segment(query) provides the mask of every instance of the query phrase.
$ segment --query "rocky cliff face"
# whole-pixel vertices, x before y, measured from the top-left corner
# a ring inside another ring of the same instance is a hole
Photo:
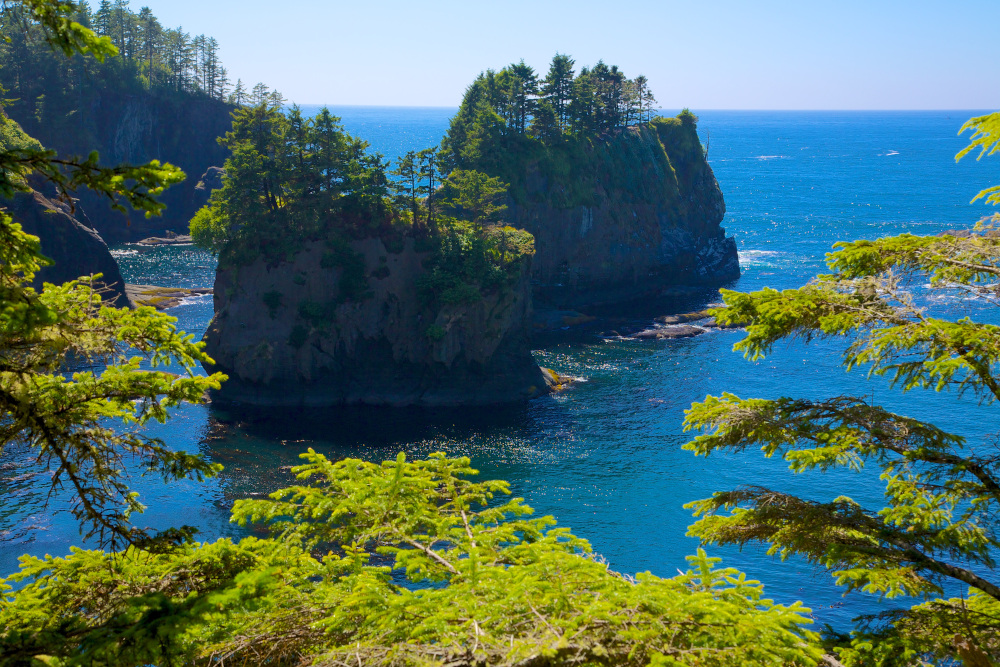
[[[719,285],[739,277],[739,265],[735,242],[720,225],[726,211],[722,193],[701,148],[694,123],[675,119],[658,119],[648,125],[630,127],[594,142],[579,163],[560,175],[546,161],[529,162],[521,187],[509,203],[508,219],[512,225],[533,233],[537,251],[532,269],[536,302],[542,307],[575,308],[616,303],[659,293],[666,287],[680,285]],[[583,197],[570,191],[585,192]]]
[[[410,238],[399,252],[390,252],[378,237],[350,243],[351,250],[363,257],[368,290],[362,296],[348,300],[339,288],[343,269],[329,264],[329,251],[324,241],[311,242],[289,260],[276,265],[261,259],[239,268],[219,268],[214,286],[215,316],[206,334],[207,350],[219,369],[230,376],[216,398],[226,401],[271,406],[325,406],[349,404],[449,406],[491,404],[521,400],[547,392],[545,381],[527,345],[531,298],[526,271],[515,289],[502,290],[470,305],[445,305],[435,313],[423,304],[417,286],[426,254],[416,251]]]
[[[106,90],[88,99],[85,106],[59,123],[38,123],[31,117],[18,118],[15,108],[10,115],[44,145],[63,154],[87,155],[93,150],[99,151],[102,164],[141,163],[156,159],[179,166],[187,175],[186,181],[168,188],[159,199],[168,206],[163,216],[146,219],[143,214],[133,212],[128,216],[110,209],[106,202],[92,193],[81,191],[80,197],[94,227],[108,242],[136,241],[164,230],[186,233],[188,222],[207,197],[197,189],[201,177],[211,166],[223,164],[227,153],[215,140],[231,128],[230,106],[217,100],[195,95]]]
[[[17,193],[12,200],[2,202],[7,211],[26,232],[40,237],[42,254],[55,261],[53,265],[43,268],[36,276],[34,283],[39,290],[44,282],[59,284],[84,276],[100,273],[108,291],[103,297],[119,306],[128,306],[123,280],[116,261],[103,240],[88,224],[81,207],[72,212],[66,204],[56,199],[51,199],[36,191]]]

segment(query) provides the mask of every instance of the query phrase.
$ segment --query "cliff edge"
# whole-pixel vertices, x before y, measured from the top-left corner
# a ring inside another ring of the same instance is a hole
[[[577,155],[547,156],[526,162],[522,179],[509,206],[509,222],[534,234],[537,250],[533,268],[536,301],[548,307],[577,308],[621,302],[654,295],[671,286],[720,285],[740,277],[736,244],[721,225],[726,210],[722,192],[702,149],[694,123],[681,118],[657,118],[647,124],[624,128],[576,150]],[[559,162],[572,161],[568,169]]]

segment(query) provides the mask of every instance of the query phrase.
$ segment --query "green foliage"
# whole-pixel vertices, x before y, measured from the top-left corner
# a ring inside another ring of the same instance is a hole
[[[307,329],[300,324],[296,324],[292,329],[289,335],[288,343],[294,348],[297,349],[301,348],[305,343],[308,338],[309,333]]]
[[[303,118],[297,106],[285,113],[275,99],[268,99],[256,106],[235,110],[232,130],[219,142],[231,150],[222,187],[212,193],[209,203],[191,222],[192,236],[197,245],[220,254],[221,263],[242,265],[261,257],[277,262],[300,249],[305,242],[335,235],[354,239],[393,231],[395,214],[386,199],[387,183],[380,155],[366,153],[367,144],[346,134],[335,117],[325,107],[313,118]]]
[[[366,273],[366,264],[363,255],[352,250],[345,240],[336,238],[327,238],[327,250],[321,258],[321,268],[341,268],[341,273],[338,284],[339,290],[339,300],[344,301],[361,301],[370,295]]]
[[[237,609],[248,615],[270,609],[275,600],[266,596],[282,586],[295,586],[294,578],[313,576],[317,562],[293,547],[268,540],[243,539],[238,545],[224,539],[209,544],[183,545],[167,554],[156,554],[134,548],[116,554],[73,548],[66,558],[22,556],[20,571],[0,581],[0,654],[4,665],[104,665],[191,664],[205,659],[204,649],[225,632],[236,632],[227,620]],[[23,582],[15,594],[10,586]]]
[[[980,152],[976,159],[980,159],[985,155],[992,155],[1000,151],[1000,112],[972,118],[965,123],[959,130],[959,135],[970,129],[971,133],[970,144],[956,155],[956,161],[978,148]],[[981,198],[985,198],[987,203],[995,205],[1000,204],[1000,185],[982,190],[973,198],[973,202]]]
[[[427,305],[473,304],[481,300],[484,294],[511,287],[525,275],[531,257],[534,253],[534,239],[529,233],[510,227],[494,227],[479,229],[467,222],[445,219],[439,234],[432,239],[438,244],[424,264],[425,271],[417,284],[421,295]]]
[[[443,186],[442,199],[459,216],[470,220],[477,229],[481,229],[487,225],[498,221],[507,208],[505,201],[508,185],[499,179],[477,171],[456,169],[448,177]]]
[[[540,82],[533,69],[522,62],[510,65],[497,72],[491,70],[481,73],[467,89],[458,112],[453,119],[442,147],[450,166],[479,169],[497,175],[488,160],[497,158],[505,151],[518,148],[524,138],[531,137],[548,145],[557,144],[568,135],[590,140],[606,132],[650,121],[655,100],[648,86],[648,80],[642,75],[631,81],[615,66],[609,66],[601,61],[592,68],[583,68],[576,76],[573,69],[574,60],[562,54],[555,54],[546,78]]]
[[[425,331],[425,336],[432,341],[435,342],[439,341],[444,338],[447,332],[445,328],[437,324],[430,324]]]
[[[136,544],[158,549],[189,537],[194,530],[184,527],[155,535],[131,526],[130,515],[143,509],[124,471],[128,462],[135,462],[145,473],[173,479],[213,476],[220,468],[195,454],[171,450],[162,441],[145,435],[141,428],[151,420],[165,421],[169,409],[183,402],[200,402],[205,391],[219,386],[225,375],[199,376],[193,371],[197,363],[209,360],[201,344],[174,328],[175,319],[148,308],[121,310],[103,305],[96,279],[83,279],[58,286],[46,284],[40,293],[30,286],[35,273],[50,262],[40,254],[39,238],[25,234],[10,216],[0,210],[0,413],[0,449],[18,443],[31,449],[31,461],[20,464],[46,475],[53,492],[68,488],[73,513],[86,537],[96,537],[104,544]],[[0,113],[0,196],[8,198],[18,191],[27,191],[26,179],[30,174],[49,181],[67,202],[71,192],[84,186],[102,194],[119,210],[128,205],[154,216],[163,208],[154,196],[184,176],[177,168],[155,162],[139,166],[101,167],[94,152],[87,160],[61,159],[26,136],[14,122]],[[14,8],[31,13],[44,26],[43,37],[63,52],[91,53],[101,57],[111,52],[107,42],[71,20],[76,6],[51,0],[25,0]],[[73,371],[81,367],[104,370]]]
[[[225,247],[228,237],[228,229],[224,220],[215,215],[212,206],[206,205],[197,211],[189,224],[190,233],[194,244],[216,254],[220,253]]]
[[[219,59],[219,46],[215,38],[189,35],[180,29],[165,29],[147,7],[134,14],[123,1],[105,12],[92,12],[87,3],[34,1],[5,3],[0,14],[0,31],[7,37],[0,45],[0,85],[10,93],[6,111],[19,120],[29,133],[67,151],[84,153],[104,143],[104,122],[109,107],[129,98],[154,98],[163,116],[163,109],[194,102],[225,112],[229,79]],[[98,57],[65,58],[75,50]],[[91,107],[94,101],[101,101],[102,105]]]
[[[277,311],[282,306],[284,296],[281,292],[275,291],[270,291],[263,294],[262,299],[268,308],[270,318],[275,319],[277,315]]]
[[[654,117],[642,124],[599,136],[588,132],[561,135],[559,141],[548,141],[529,135],[504,136],[502,132],[492,134],[476,127],[479,121],[474,119],[460,127],[454,122],[441,146],[447,161],[459,170],[478,170],[507,184],[510,198],[520,206],[543,202],[560,209],[595,205],[597,192],[623,193],[661,198],[663,192],[672,193],[691,187],[707,167],[695,123],[696,117],[689,113],[684,119]],[[681,197],[673,197],[678,207],[686,205]],[[683,216],[684,212],[678,208],[676,215]]]
[[[574,61],[565,55],[555,54],[547,77],[540,84],[532,70],[523,63],[511,65],[498,72],[490,70],[482,74],[470,85],[441,145],[441,160],[449,169],[476,170],[510,184],[510,196],[521,205],[533,196],[550,196],[554,205],[561,208],[592,205],[595,192],[625,174],[632,178],[645,168],[642,162],[624,165],[624,172],[616,168],[601,169],[607,139],[618,135],[631,126],[644,125],[653,120],[652,106],[655,102],[644,76],[629,81],[617,67],[600,62],[591,69],[583,68],[577,76],[573,71]],[[541,99],[531,99],[537,89]],[[531,181],[542,179],[546,186]]]
[[[755,486],[722,492],[689,505],[700,518],[689,531],[707,544],[769,543],[772,554],[799,555],[830,570],[839,585],[885,596],[910,596],[929,600],[913,608],[866,619],[855,634],[833,641],[847,665],[992,664],[1000,659],[1000,583],[995,560],[1000,544],[996,514],[1000,507],[1000,459],[995,441],[970,448],[964,438],[915,419],[898,415],[854,396],[825,399],[744,399],[728,393],[691,406],[684,427],[707,430],[684,447],[702,456],[717,450],[741,451],[758,445],[766,456],[780,455],[794,472],[878,466],[885,485],[885,507],[871,511],[845,494],[823,503]],[[832,271],[795,290],[766,289],[747,294],[723,290],[725,306],[713,312],[719,323],[745,325],[748,335],[734,347],[752,359],[762,358],[780,340],[838,336],[849,340],[843,361],[845,368],[867,367],[870,374],[885,375],[901,390],[930,389],[971,393],[980,399],[985,420],[994,401],[1000,398],[1000,327],[965,317],[954,321],[929,314],[916,286],[925,286],[931,295],[973,296],[992,306],[1000,305],[1000,241],[990,222],[981,222],[971,234],[924,237],[909,235],[836,244],[827,258]],[[970,586],[968,598],[940,599],[947,581]],[[969,121],[982,134],[999,115]],[[993,146],[977,134],[972,145]]]
[[[330,302],[319,302],[308,300],[304,300],[299,303],[298,310],[298,316],[310,322],[315,327],[320,327],[328,323],[333,317],[333,310],[337,304]]]
[[[7,589],[0,603],[0,652],[28,661],[55,658],[60,665],[208,664],[222,659],[235,664],[311,665],[489,665],[574,664],[723,666],[727,665],[816,665],[822,654],[808,629],[808,608],[776,605],[763,596],[761,585],[699,551],[687,572],[666,580],[644,572],[633,579],[611,571],[586,543],[547,517],[535,518],[520,499],[505,499],[510,485],[501,481],[476,482],[468,459],[433,454],[428,460],[408,462],[403,455],[379,465],[351,458],[334,462],[311,450],[294,472],[302,482],[262,500],[237,501],[232,519],[244,525],[266,523],[275,538],[185,546],[167,557],[132,550],[120,556],[75,550],[68,558],[22,559],[18,591]]]

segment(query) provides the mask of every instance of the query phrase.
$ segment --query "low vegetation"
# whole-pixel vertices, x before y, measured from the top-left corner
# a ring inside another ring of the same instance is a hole
[[[402,455],[381,465],[350,458],[334,462],[311,450],[295,472],[302,484],[273,493],[269,499],[237,501],[232,521],[267,525],[274,537],[186,545],[166,556],[134,550],[117,555],[75,549],[67,558],[23,558],[21,572],[10,579],[22,587],[0,607],[0,650],[28,662],[42,656],[63,664],[141,664],[399,665],[652,664],[700,666],[816,664],[822,655],[802,605],[780,606],[763,597],[761,585],[732,569],[716,568],[718,560],[699,552],[686,572],[668,580],[645,573],[634,578],[615,573],[582,541],[548,517],[534,518],[520,499],[504,500],[509,485],[499,481],[475,482],[468,460],[435,455],[412,463]]]

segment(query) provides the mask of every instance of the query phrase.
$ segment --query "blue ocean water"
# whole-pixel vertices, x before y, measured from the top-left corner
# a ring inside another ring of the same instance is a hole
[[[745,397],[864,395],[906,415],[930,419],[977,444],[987,441],[997,424],[997,408],[930,392],[902,394],[840,367],[841,342],[781,345],[766,359],[752,364],[730,349],[743,335],[738,331],[716,331],[696,338],[667,341],[604,340],[586,335],[543,344],[535,353],[540,363],[587,380],[563,393],[503,411],[332,410],[303,413],[231,413],[213,407],[191,406],[178,410],[168,424],[148,429],[176,448],[202,452],[227,468],[219,478],[203,484],[136,480],[148,510],[141,521],[157,526],[187,523],[200,527],[205,538],[240,534],[227,520],[233,499],[272,490],[289,480],[283,467],[295,464],[297,454],[310,446],[329,455],[384,460],[403,450],[412,458],[436,451],[470,456],[484,477],[504,478],[540,514],[550,514],[588,540],[618,571],[673,575],[698,545],[684,534],[693,517],[683,504],[741,484],[759,484],[824,501],[843,494],[874,506],[881,501],[881,486],[875,472],[792,475],[781,461],[769,460],[756,451],[698,459],[680,448],[692,436],[682,432],[683,411],[693,402],[727,390]],[[972,112],[753,112],[703,111],[698,127],[728,204],[724,226],[737,240],[744,275],[730,287],[743,290],[796,287],[824,268],[822,259],[834,241],[908,232],[925,234],[970,226],[989,209],[968,203],[974,193],[1000,180],[996,161],[953,160],[966,141],[955,133]],[[757,547],[707,550],[765,583],[768,595],[782,603],[802,599],[820,621],[843,627],[852,616],[885,608],[879,599],[855,593],[844,599],[828,575],[796,559],[777,560]],[[78,539],[74,525],[55,500],[43,508],[44,494],[32,479],[7,479],[2,485],[20,504],[0,510],[0,573],[13,570],[18,554],[64,553]],[[347,129],[389,157],[434,144],[444,132],[453,109],[334,107]],[[115,250],[127,281],[193,287],[212,286],[215,259],[191,247],[143,249],[125,245]],[[171,310],[181,329],[201,337],[212,314],[211,297],[192,299]],[[654,305],[634,318],[691,310],[719,298],[710,290]],[[940,304],[947,309],[975,309],[975,305],[956,301]]]

